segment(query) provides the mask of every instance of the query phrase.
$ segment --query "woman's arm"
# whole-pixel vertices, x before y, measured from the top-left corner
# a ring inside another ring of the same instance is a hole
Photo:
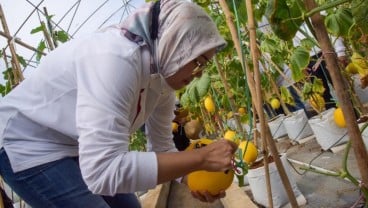
[[[202,148],[189,151],[174,152],[168,153],[157,153],[158,167],[158,176],[157,180],[158,184],[163,183],[183,176],[193,171],[199,170],[216,171],[225,171],[231,168],[231,160],[233,155],[237,148],[237,144],[224,139],[222,139]]]

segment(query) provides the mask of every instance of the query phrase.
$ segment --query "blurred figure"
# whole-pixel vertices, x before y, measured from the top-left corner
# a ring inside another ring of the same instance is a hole
[[[182,107],[179,102],[176,104],[176,108],[174,111],[175,117],[173,121],[173,139],[176,147],[179,151],[183,151],[184,150],[188,147],[190,143],[190,139],[186,136],[185,129],[185,125],[187,121],[187,119],[188,111],[183,108]]]

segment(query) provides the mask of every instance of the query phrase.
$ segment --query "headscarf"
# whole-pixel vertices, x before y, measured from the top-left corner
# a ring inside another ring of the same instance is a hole
[[[206,12],[200,7],[194,3],[184,0],[162,0],[161,5],[158,24],[158,36],[156,40],[152,40],[150,36],[152,19],[152,10],[154,3],[148,3],[136,11],[120,25],[127,37],[136,41],[147,44],[150,50],[158,72],[165,78],[174,74],[186,64],[208,51],[215,48],[219,50],[226,45],[225,41],[220,35],[215,24]]]

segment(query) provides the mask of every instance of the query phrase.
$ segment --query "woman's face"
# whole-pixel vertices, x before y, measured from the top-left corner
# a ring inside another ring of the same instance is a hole
[[[166,79],[166,81],[170,87],[172,87],[174,90],[178,90],[184,87],[190,83],[195,77],[200,77],[202,74],[202,72],[205,67],[208,63],[209,60],[213,57],[215,53],[215,49],[213,49],[201,55],[187,64],[176,72],[176,73]]]

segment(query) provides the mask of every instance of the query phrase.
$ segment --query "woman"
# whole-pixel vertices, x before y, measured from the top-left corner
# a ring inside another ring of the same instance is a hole
[[[139,207],[139,203],[133,192],[153,188],[158,184],[182,177],[195,170],[223,171],[231,168],[231,158],[237,146],[225,140],[221,140],[205,147],[191,152],[178,152],[173,143],[171,129],[175,99],[174,91],[185,86],[195,77],[200,76],[205,65],[225,43],[212,20],[201,8],[190,2],[183,0],[168,0],[156,3],[149,3],[138,10],[119,26],[113,26],[81,39],[72,40],[59,47],[43,59],[37,70],[4,98],[0,106],[0,135],[2,148],[0,152],[1,175],[20,197],[33,207]],[[128,152],[129,136],[145,123],[148,140],[148,152]],[[193,196],[203,201],[212,201],[225,195],[223,191],[219,196],[212,196],[208,193],[193,193]]]

